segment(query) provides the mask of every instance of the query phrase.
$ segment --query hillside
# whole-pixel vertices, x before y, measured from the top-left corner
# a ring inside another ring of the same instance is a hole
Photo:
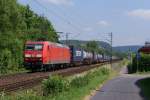
[[[138,50],[141,46],[135,45],[131,46],[121,46],[113,47],[114,50],[120,52],[124,52],[122,53],[127,52],[130,50],[133,52],[137,52]]]
[[[113,55],[115,55],[119,57],[125,57],[127,52],[129,51],[129,48],[132,52],[136,52],[141,46],[138,46],[135,45],[131,46],[121,46],[113,47]],[[106,54],[110,55],[110,50],[111,50],[110,46],[107,42],[101,41],[96,41],[99,46],[100,47],[104,49]],[[77,40],[68,40],[68,43],[69,45],[80,46],[87,44],[89,41]],[[59,41],[64,44],[67,42],[64,40]]]
[[[81,46],[86,44],[90,41],[77,40],[68,40],[68,45]],[[99,46],[100,47],[106,49],[110,49],[110,45],[108,43],[101,41],[96,41]],[[64,40],[59,41],[64,44],[67,42]]]

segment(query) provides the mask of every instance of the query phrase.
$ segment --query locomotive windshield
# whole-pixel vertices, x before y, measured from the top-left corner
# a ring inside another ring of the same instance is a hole
[[[43,45],[41,44],[28,44],[25,46],[25,50],[39,50],[39,51],[43,49]]]

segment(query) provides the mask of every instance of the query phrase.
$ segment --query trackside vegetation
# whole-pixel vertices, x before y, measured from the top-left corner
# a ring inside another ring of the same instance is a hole
[[[141,54],[143,53],[140,54],[141,56],[138,60],[136,56],[133,56],[133,58],[132,63],[129,63],[128,68],[129,73],[143,72],[149,72],[150,70],[150,55],[148,54]]]
[[[37,91],[29,90],[27,91],[16,95],[8,96],[3,93],[1,93],[1,95],[0,99],[3,100],[38,100],[81,100],[88,94],[90,94],[91,90],[93,90],[95,89],[106,80],[110,77],[111,73],[111,69],[103,67],[104,68],[98,68],[90,71],[82,75],[72,77],[64,78],[60,76],[51,76],[47,79],[43,80],[42,84],[41,93],[35,92]]]
[[[28,5],[26,6],[21,5],[17,3],[17,0],[0,0],[0,75],[9,73],[14,72],[22,71],[23,59],[23,55],[24,43],[29,40],[33,41],[34,40],[47,40],[56,42],[58,41],[58,37],[51,23],[46,17],[37,15],[37,14],[32,11]]]

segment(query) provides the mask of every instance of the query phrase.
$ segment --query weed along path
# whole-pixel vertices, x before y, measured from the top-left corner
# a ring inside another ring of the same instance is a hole
[[[91,100],[149,100],[145,98],[144,98],[142,89],[141,89],[139,85],[138,85],[140,80],[142,80],[148,77],[148,76],[135,75],[131,75],[125,74],[127,72],[125,67],[121,71],[119,76],[107,82],[101,89],[97,90],[96,94],[92,97],[91,96]]]

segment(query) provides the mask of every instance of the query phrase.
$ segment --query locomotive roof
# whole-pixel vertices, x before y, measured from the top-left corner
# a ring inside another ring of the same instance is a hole
[[[48,42],[51,44],[59,47],[64,47],[69,48],[69,46],[62,44],[52,42]]]
[[[27,41],[26,44],[40,44],[49,43],[50,45],[54,45],[60,47],[70,48],[66,45],[57,43],[56,43],[48,41]]]

